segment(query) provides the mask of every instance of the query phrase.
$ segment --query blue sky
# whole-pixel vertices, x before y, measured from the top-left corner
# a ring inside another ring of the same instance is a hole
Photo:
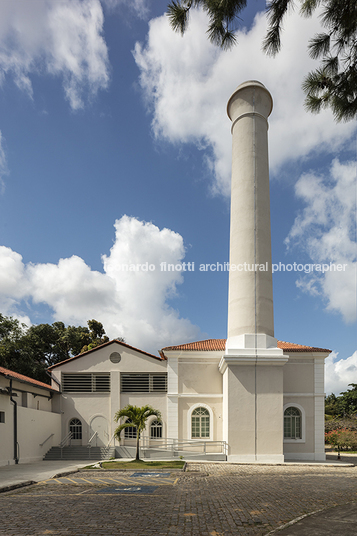
[[[110,337],[124,336],[128,343],[154,353],[163,346],[206,338],[226,337],[228,272],[200,272],[199,264],[228,262],[229,235],[230,125],[225,106],[236,86],[248,79],[258,79],[267,86],[275,100],[269,130],[273,264],[346,263],[346,270],[338,273],[278,272],[274,274],[275,335],[280,340],[333,349],[326,367],[326,392],[339,392],[357,380],[356,325],[356,123],[335,124],[329,110],[317,116],[304,112],[301,85],[304,75],[316,65],[306,52],[308,40],[319,28],[318,19],[305,20],[293,12],[286,21],[281,54],[267,59],[260,50],[265,31],[264,2],[251,2],[238,31],[238,45],[228,53],[213,47],[205,37],[205,14],[193,12],[188,33],[182,38],[169,29],[165,0],[56,0],[2,0],[0,7],[0,230],[0,312],[18,317],[29,325],[60,320],[68,324],[84,324],[93,317],[103,323]],[[159,263],[195,262],[195,271],[163,273]],[[147,263],[155,265],[155,271],[122,272],[120,266]]]

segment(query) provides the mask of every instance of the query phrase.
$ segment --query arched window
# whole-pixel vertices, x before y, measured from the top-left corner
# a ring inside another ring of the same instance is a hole
[[[72,418],[69,424],[69,430],[72,434],[72,439],[76,439],[81,440],[82,438],[82,425],[81,421],[77,418]]]
[[[202,407],[198,407],[192,412],[191,423],[192,438],[210,438],[210,418],[209,411]]]
[[[299,409],[295,407],[288,407],[284,413],[284,439],[302,439],[302,424],[301,413]]]
[[[159,420],[155,420],[151,423],[150,428],[150,438],[154,439],[158,438],[162,438],[162,424]]]
[[[135,427],[126,427],[124,430],[124,435],[125,439],[136,439],[137,435],[137,428]],[[132,421],[129,419],[128,418],[125,422],[127,423],[131,423]]]

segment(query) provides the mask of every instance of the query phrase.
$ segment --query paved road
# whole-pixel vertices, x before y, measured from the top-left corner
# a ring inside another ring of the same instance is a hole
[[[0,493],[4,488],[20,486],[27,482],[28,483],[49,479],[56,475],[75,471],[88,465],[88,460],[80,461],[53,460],[51,461],[42,461],[23,464],[4,466],[0,466]]]
[[[83,472],[2,494],[0,514],[0,536],[37,536],[48,535],[83,536],[119,535],[132,536],[262,536],[301,516],[324,509],[357,501],[357,467],[299,466],[273,466],[189,463],[189,472],[174,472],[168,475],[137,476],[133,473],[103,472]],[[338,510],[326,510],[320,514],[304,518],[299,524],[278,531],[276,536],[288,536],[298,534],[302,536],[352,535],[357,533],[357,507],[351,505],[344,506],[345,532],[336,532],[336,524],[339,518]],[[290,532],[296,528],[301,531],[307,523],[314,522],[319,532],[300,532]]]

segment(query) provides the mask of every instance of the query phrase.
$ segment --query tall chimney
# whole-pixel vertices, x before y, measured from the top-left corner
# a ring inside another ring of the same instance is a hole
[[[227,112],[232,122],[232,168],[231,193],[230,261],[228,318],[228,335],[227,348],[266,347],[275,346],[274,333],[271,249],[268,146],[267,132],[268,128],[267,119],[273,109],[272,96],[262,83],[252,80],[239,85],[228,101]]]
[[[219,363],[219,369],[223,376],[223,436],[228,446],[228,461],[248,462],[259,461],[284,462],[283,445],[283,365],[289,360],[277,346],[277,341],[274,337],[271,259],[271,246],[267,122],[272,109],[272,97],[264,85],[256,81],[249,81],[240,85],[229,99],[227,110],[232,123],[233,150],[232,157],[231,210],[228,335],[225,352]]]

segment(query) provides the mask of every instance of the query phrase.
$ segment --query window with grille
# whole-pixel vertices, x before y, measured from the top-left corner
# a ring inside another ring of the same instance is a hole
[[[124,437],[127,439],[136,439],[137,437],[137,428],[132,426],[130,427],[126,427],[124,430]],[[129,423],[133,422],[129,419],[128,419],[124,422]]]
[[[301,415],[300,410],[294,407],[290,407],[285,410],[284,415],[284,439],[301,439],[302,435],[301,434]]]
[[[121,392],[167,392],[167,373],[121,373]]]
[[[150,428],[150,436],[152,439],[161,438],[162,438],[162,424],[159,420],[155,420],[151,423]]]
[[[191,423],[192,438],[210,438],[210,418],[208,410],[202,407],[198,407],[192,412]]]
[[[81,393],[96,392],[110,392],[110,373],[62,373],[62,388],[63,392],[77,392]]]
[[[69,430],[72,434],[72,439],[76,440],[77,439],[82,439],[82,424],[80,420],[76,418],[72,418],[69,424]]]

